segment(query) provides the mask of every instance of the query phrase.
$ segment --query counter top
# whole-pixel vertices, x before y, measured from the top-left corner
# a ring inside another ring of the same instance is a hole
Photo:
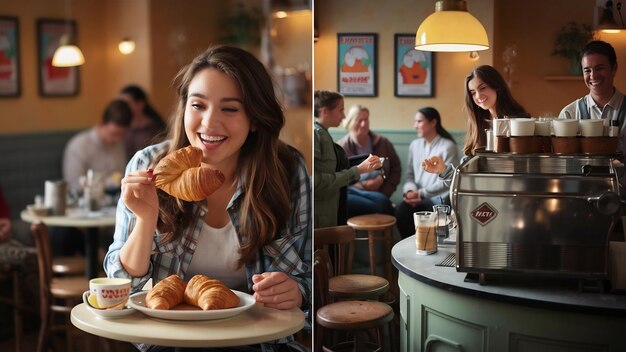
[[[483,285],[476,282],[465,281],[467,273],[457,272],[455,267],[437,266],[449,255],[456,252],[455,245],[440,245],[437,253],[425,256],[417,255],[415,247],[415,237],[411,236],[397,243],[392,250],[392,263],[400,271],[412,278],[432,286],[441,288],[451,292],[509,303],[518,304],[540,308],[584,313],[626,316],[626,296],[606,293],[579,292],[578,287],[578,280],[525,275],[516,275],[498,276]]]

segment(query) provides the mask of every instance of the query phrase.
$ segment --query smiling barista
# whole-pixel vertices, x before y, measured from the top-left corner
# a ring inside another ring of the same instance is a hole
[[[626,152],[626,141],[624,136],[626,116],[626,105],[624,101],[624,95],[614,87],[614,80],[618,69],[615,50],[609,43],[602,41],[591,41],[583,47],[580,54],[584,81],[589,90],[589,94],[567,105],[559,114],[559,118],[596,119],[617,120],[620,128],[618,152]],[[626,175],[621,175],[620,180],[623,198],[625,195]]]

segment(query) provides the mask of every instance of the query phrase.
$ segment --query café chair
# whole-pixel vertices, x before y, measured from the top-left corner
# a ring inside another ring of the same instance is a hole
[[[314,249],[322,249],[329,253],[332,270],[329,271],[329,292],[332,297],[338,299],[376,299],[388,291],[390,285],[388,280],[380,276],[364,274],[351,274],[354,249],[354,242],[356,234],[355,230],[349,226],[345,225],[314,229]]]
[[[18,352],[22,351],[23,335],[23,312],[32,312],[31,307],[28,307],[22,300],[21,281],[22,268],[25,257],[29,252],[25,247],[12,247],[7,250],[7,255],[0,258],[0,285],[10,285],[12,289],[9,296],[0,296],[0,303],[10,305],[13,311],[13,325],[15,345],[15,350]]]
[[[89,289],[89,284],[87,279],[83,275],[75,276],[53,277],[52,266],[51,250],[48,227],[41,222],[32,223],[31,232],[34,239],[37,255],[39,274],[40,317],[41,323],[37,346],[37,352],[46,352],[50,339],[50,335],[52,331],[60,330],[65,331],[67,343],[67,351],[73,351],[72,331],[73,327],[69,321],[69,317],[72,307],[81,301],[83,292]],[[63,313],[65,320],[65,324],[57,326],[53,324],[53,317],[54,313]]]
[[[337,351],[342,350],[359,351],[390,351],[390,341],[389,326],[394,316],[392,308],[387,304],[375,301],[353,300],[340,301],[331,303],[328,290],[329,286],[329,279],[332,267],[328,253],[324,250],[320,249],[314,252],[314,260],[313,264],[314,278],[315,343],[314,351]],[[327,342],[332,332],[349,332],[350,338],[344,341],[336,342]],[[366,337],[371,330],[376,330],[377,342],[366,341]]]
[[[52,259],[52,271],[54,274],[67,275],[84,275],[85,271],[85,258],[81,256],[67,256],[63,257],[56,257]]]

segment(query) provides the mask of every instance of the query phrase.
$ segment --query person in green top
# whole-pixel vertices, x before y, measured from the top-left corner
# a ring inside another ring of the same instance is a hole
[[[334,226],[345,223],[345,219],[341,219],[338,213],[345,213],[345,209],[340,209],[340,202],[341,194],[345,194],[345,187],[358,181],[361,174],[378,169],[382,166],[381,159],[375,155],[371,155],[356,166],[349,166],[342,148],[334,143],[328,131],[329,127],[338,127],[344,118],[344,98],[340,93],[329,91],[317,91],[314,96],[314,114],[315,118],[314,129],[314,228]]]

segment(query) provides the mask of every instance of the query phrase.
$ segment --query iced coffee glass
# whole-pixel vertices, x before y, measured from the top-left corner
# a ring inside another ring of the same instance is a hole
[[[427,255],[435,253],[437,250],[437,242],[436,225],[437,216],[435,212],[422,211],[413,213],[416,232],[416,253],[419,255]]]

